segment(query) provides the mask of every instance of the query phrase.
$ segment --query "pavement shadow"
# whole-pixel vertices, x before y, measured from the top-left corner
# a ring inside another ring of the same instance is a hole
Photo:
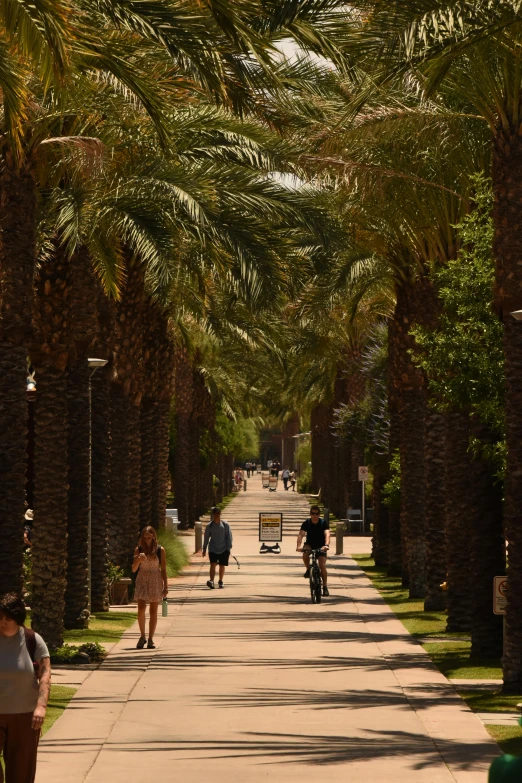
[[[151,669],[161,670],[176,669],[183,670],[201,667],[244,667],[284,669],[290,668],[315,670],[319,672],[338,671],[343,671],[348,668],[355,669],[363,669],[370,672],[386,671],[392,669],[408,669],[415,667],[419,672],[419,679],[422,679],[423,668],[432,672],[435,667],[424,655],[415,656],[395,655],[392,662],[377,656],[373,658],[366,656],[359,658],[352,656],[324,656],[317,658],[309,658],[301,659],[293,657],[285,658],[261,658],[233,656],[229,657],[207,655],[192,655],[188,653],[174,653],[171,655],[165,654],[155,657],[150,666]],[[117,661],[108,664],[107,668],[118,668]]]
[[[233,740],[217,738],[206,740],[156,740],[145,742],[134,740],[128,742],[104,743],[104,752],[153,753],[163,752],[175,755],[172,761],[188,760],[249,759],[265,765],[298,764],[329,766],[377,759],[410,757],[409,764],[411,769],[420,770],[447,764],[460,771],[468,771],[483,767],[484,762],[499,754],[494,745],[486,741],[468,746],[452,740],[437,740],[436,744],[426,735],[412,732],[367,730],[365,736],[323,735],[253,732],[245,733],[241,739]],[[48,753],[66,746],[69,752],[77,752],[83,747],[90,751],[93,741],[87,737],[79,741],[75,738],[68,739],[46,740],[43,751]]]
[[[410,712],[413,707],[402,691],[378,690],[365,690],[361,691],[351,690],[337,691],[252,688],[242,693],[218,695],[202,698],[202,703],[219,707],[232,708],[271,708],[292,706],[297,708],[322,710],[341,709],[355,710],[359,709],[399,707]],[[461,701],[462,709],[466,708],[451,686],[443,685],[428,686],[424,684],[420,686],[423,695],[414,695],[415,710],[423,710],[448,705],[457,706]]]

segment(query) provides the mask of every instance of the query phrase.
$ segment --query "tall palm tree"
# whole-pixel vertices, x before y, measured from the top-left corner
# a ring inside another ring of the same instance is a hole
[[[82,532],[88,528],[91,499],[89,493],[89,482],[85,480],[89,473],[90,444],[91,440],[89,398],[90,369],[87,362],[97,341],[99,328],[96,296],[92,296],[99,284],[95,277],[91,259],[85,247],[80,247],[72,257],[69,266],[69,295],[71,331],[71,353],[69,364],[67,396],[68,408],[68,483],[69,495],[67,516],[68,526],[67,583],[65,598],[65,628],[87,627],[89,611],[88,602],[88,540]],[[95,547],[101,544],[95,536]]]
[[[37,280],[33,316],[33,342],[30,347],[31,361],[38,377],[38,397],[35,421],[36,448],[34,462],[35,504],[41,519],[46,519],[46,525],[35,524],[32,554],[32,624],[46,639],[50,646],[60,646],[63,642],[64,601],[67,571],[67,503],[68,499],[67,420],[67,368],[70,342],[69,323],[69,309],[65,293],[68,282],[68,258],[58,244],[55,252],[41,258]]]

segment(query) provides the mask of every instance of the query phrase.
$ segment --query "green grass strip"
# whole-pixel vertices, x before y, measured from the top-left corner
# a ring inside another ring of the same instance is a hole
[[[63,713],[72,698],[76,692],[76,688],[58,685],[52,685],[45,719],[43,724],[42,733],[45,734]]]
[[[485,726],[492,737],[500,746],[503,752],[515,756],[522,756],[522,728],[515,726],[491,725]]]
[[[87,642],[110,643],[117,643],[126,629],[133,625],[137,618],[137,612],[111,611],[110,612],[94,613],[89,620],[89,629],[65,630],[64,639],[65,643],[80,645]]]

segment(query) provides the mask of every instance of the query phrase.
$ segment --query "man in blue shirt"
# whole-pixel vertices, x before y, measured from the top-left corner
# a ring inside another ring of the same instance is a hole
[[[216,568],[219,564],[219,578],[218,585],[220,589],[224,587],[223,581],[226,566],[228,566],[230,553],[232,546],[232,533],[229,524],[225,520],[221,520],[221,510],[217,507],[213,507],[211,511],[211,519],[205,530],[202,552],[204,558],[208,547],[210,563],[210,570],[209,579],[206,584],[210,589],[214,589],[214,581]]]
[[[305,578],[309,578],[310,572],[310,567],[309,563],[311,550],[322,549],[325,553],[317,559],[321,572],[323,587],[323,596],[328,596],[326,561],[327,556],[326,552],[330,542],[330,534],[329,523],[320,517],[320,508],[316,505],[312,505],[310,509],[310,517],[303,522],[298,536],[297,545],[297,551],[303,551],[303,558],[306,568],[304,575]],[[302,542],[306,535],[306,540],[304,546],[301,546]]]

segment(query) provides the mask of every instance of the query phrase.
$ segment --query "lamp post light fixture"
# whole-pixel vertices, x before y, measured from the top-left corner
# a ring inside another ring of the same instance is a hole
[[[517,311],[513,311],[510,313],[513,318],[518,321],[522,321],[522,310],[515,310]]]
[[[88,610],[91,614],[92,604],[92,506],[92,382],[92,377],[97,369],[105,366],[109,361],[105,359],[93,358],[88,358],[89,375],[88,388],[88,400],[89,432],[89,460],[88,483],[88,495],[89,499],[88,514],[88,527],[87,556],[88,562],[87,566],[88,572]]]

